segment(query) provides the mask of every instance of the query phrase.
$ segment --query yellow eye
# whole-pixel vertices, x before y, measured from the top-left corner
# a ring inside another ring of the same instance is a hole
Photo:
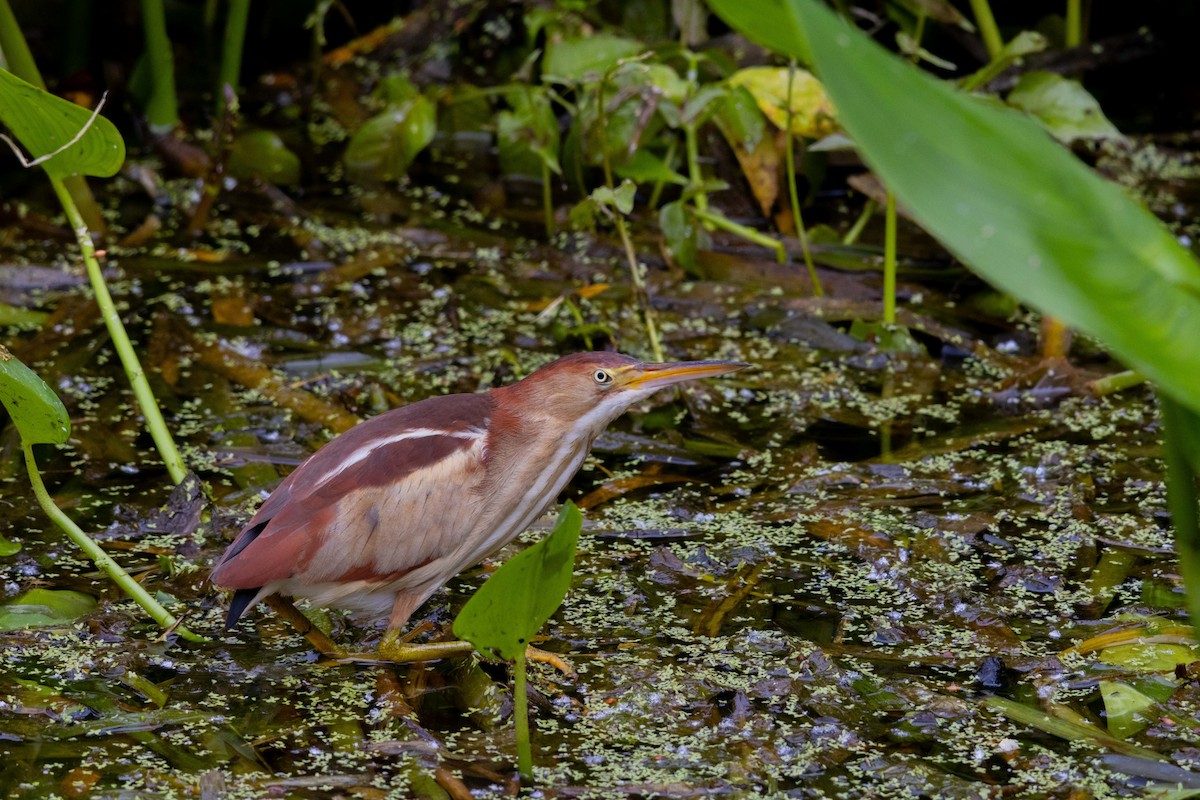
[[[612,375],[607,371],[603,369],[597,369],[593,376],[596,383],[603,385],[612,383],[613,379]]]

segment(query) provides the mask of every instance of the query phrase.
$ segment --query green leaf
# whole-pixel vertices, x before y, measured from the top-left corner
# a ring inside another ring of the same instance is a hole
[[[597,34],[592,36],[548,41],[542,67],[544,81],[550,82],[573,83],[583,81],[589,74],[600,74],[614,66],[619,60],[636,55],[644,48],[640,41],[609,34]]]
[[[28,591],[12,601],[0,606],[0,631],[20,630],[30,628],[69,625],[79,618],[91,612],[96,606],[96,600],[89,595],[69,590],[55,590],[36,588]]]
[[[1140,672],[1172,672],[1177,665],[1187,664],[1198,660],[1196,649],[1182,644],[1149,642],[1116,645],[1102,649],[1099,655],[1099,661],[1129,670]]]
[[[582,514],[569,500],[560,513],[556,526],[547,537],[513,557],[494,573],[466,603],[453,624],[454,634],[482,651],[491,651],[509,661],[523,654],[530,640],[560,605],[570,585],[577,542],[582,525]]]
[[[1108,732],[1121,739],[1126,739],[1147,727],[1149,721],[1143,713],[1155,707],[1155,701],[1128,684],[1118,681],[1105,680],[1100,682],[1100,690],[1105,709]]]
[[[1159,400],[1163,432],[1164,451],[1163,456],[1166,466],[1167,504],[1174,530],[1180,573],[1186,588],[1186,602],[1193,625],[1200,625],[1200,415],[1172,396],[1160,395]]]
[[[71,430],[68,414],[60,399],[41,378],[0,345],[0,401],[4,406],[23,440],[30,444],[61,444],[67,441]]]
[[[616,174],[622,178],[626,178],[639,184],[649,184],[659,182],[683,186],[688,184],[687,178],[681,175],[671,168],[661,159],[650,151],[645,149],[638,149],[627,163],[614,167]]]
[[[789,68],[760,66],[741,69],[729,77],[728,82],[731,86],[744,88],[752,95],[760,110],[778,129],[788,129],[789,115],[793,135],[817,139],[834,132],[837,128],[834,109],[821,82],[807,70],[797,68],[789,73]],[[789,81],[791,89],[789,106]]]
[[[870,321],[854,319],[848,332],[849,335],[860,341],[871,343],[882,353],[905,354],[927,356],[927,351],[911,334],[907,327],[879,321]]]
[[[88,110],[36,87],[0,68],[0,121],[12,131],[16,138],[28,151],[32,160],[53,152],[80,137],[41,165],[47,173],[59,177],[80,174],[108,178],[118,171],[126,157],[124,143],[115,126],[107,119]]]
[[[278,185],[294,185],[300,182],[301,173],[299,157],[289,149],[274,131],[256,130],[239,134],[232,143],[227,168],[230,175],[242,179],[258,177]]]
[[[892,56],[813,0],[713,0],[712,7],[729,23],[746,34],[801,58],[810,50],[840,120],[868,162],[913,216],[975,271],[997,287],[1095,337],[1189,408],[1200,411],[1200,349],[1179,344],[1200,341],[1200,266],[1155,217],[1060,147],[1039,125],[1017,112],[965,94]],[[766,40],[751,24],[773,19]]]
[[[502,171],[510,175],[541,175],[543,165],[552,173],[561,174],[561,167],[558,160],[560,137],[558,122],[548,97],[544,90],[525,94],[516,94],[513,98],[513,111],[500,111],[496,116],[496,129],[499,158]]]
[[[381,99],[388,105],[398,106],[415,99],[421,95],[420,89],[415,85],[407,75],[400,73],[394,73],[384,77],[376,88],[374,94]]]
[[[1034,116],[1060,141],[1067,142],[1082,138],[1102,138],[1119,137],[1121,132],[1104,116],[1098,101],[1078,82],[1044,70],[1025,73],[1007,98],[1007,103]]]
[[[748,151],[758,146],[766,130],[766,119],[749,90],[742,86],[732,87],[716,110],[714,121],[727,139],[740,145]]]
[[[13,555],[21,550],[22,546],[20,543],[11,541],[0,535],[0,557],[7,557]]]
[[[684,201],[680,200],[665,204],[659,211],[660,227],[664,236],[667,248],[674,260],[690,274],[698,275],[698,250],[711,248],[711,239],[706,230],[686,213]]]
[[[351,179],[360,182],[373,182],[398,179],[404,176],[416,155],[431,143],[436,132],[436,110],[433,103],[423,96],[418,96],[407,102],[390,108],[367,121],[352,137],[344,157],[347,172]]]

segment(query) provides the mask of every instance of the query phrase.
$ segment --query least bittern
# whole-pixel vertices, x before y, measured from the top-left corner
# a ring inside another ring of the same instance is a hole
[[[331,441],[299,466],[273,492],[219,560],[210,577],[216,586],[235,590],[226,624],[231,628],[248,609],[273,592],[307,598],[315,604],[378,614],[390,611],[386,642],[393,640],[415,610],[451,577],[501,548],[519,534],[552,503],[583,462],[596,436],[633,404],[664,387],[684,381],[729,373],[748,365],[739,362],[703,361],[649,364],[614,353],[584,353],[563,357],[516,383],[482,393],[439,396],[376,416]]]

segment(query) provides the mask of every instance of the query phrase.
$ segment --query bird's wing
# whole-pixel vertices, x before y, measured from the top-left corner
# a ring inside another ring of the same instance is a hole
[[[480,485],[485,474],[487,407],[477,402],[450,420],[429,419],[429,413],[417,414],[415,405],[372,419],[337,438],[301,465],[275,490],[212,571],[212,583],[225,588],[252,589],[287,581],[309,583],[393,580],[452,551],[470,531],[480,512]],[[487,396],[469,395],[456,398],[484,400]]]

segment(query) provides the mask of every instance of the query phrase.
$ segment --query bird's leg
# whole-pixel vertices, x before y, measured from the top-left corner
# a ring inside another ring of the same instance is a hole
[[[463,657],[471,654],[476,649],[468,642],[458,640],[424,643],[405,643],[399,635],[392,636],[396,631],[389,631],[380,644],[377,656],[348,656],[348,660],[377,660],[382,659],[395,663],[408,663],[437,660],[448,658]],[[526,650],[526,660],[548,664],[566,675],[574,675],[574,670],[566,660],[556,654],[541,650],[530,645]]]
[[[277,594],[270,594],[263,601],[280,617],[290,624],[299,633],[317,650],[325,656],[331,658],[341,658],[345,656],[345,651],[330,639],[306,617],[301,613],[291,601]]]
[[[399,594],[395,599],[387,630],[379,643],[377,654],[351,654],[344,657],[348,660],[359,661],[373,661],[384,660],[396,663],[408,663],[429,661],[466,656],[474,652],[474,647],[468,642],[458,640],[424,643],[415,643],[408,640],[419,631],[420,627],[405,635],[400,632],[415,609],[425,598],[420,595]],[[573,670],[565,660],[555,654],[529,646],[526,655],[527,660],[549,664],[565,674],[573,674]]]

